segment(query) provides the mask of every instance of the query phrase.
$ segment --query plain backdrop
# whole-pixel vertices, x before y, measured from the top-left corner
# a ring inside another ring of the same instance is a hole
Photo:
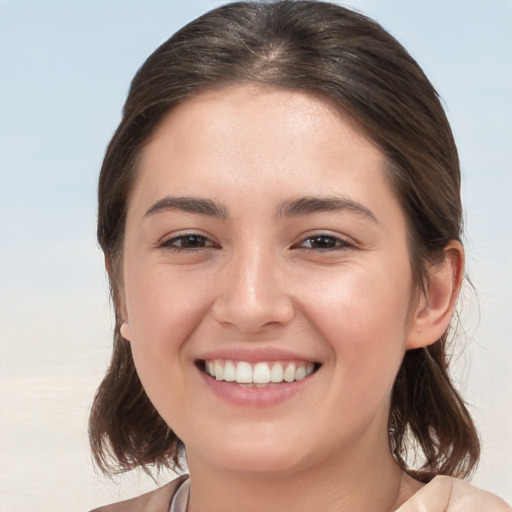
[[[86,425],[89,406],[110,357],[112,319],[102,257],[95,240],[96,181],[106,145],[117,124],[131,77],[149,54],[183,24],[221,3],[209,0],[87,0],[0,0],[0,336],[1,340],[0,439],[0,511],[31,510],[54,512],[87,509],[137,494],[156,485],[137,473],[112,482],[95,473],[88,450]],[[455,347],[456,379],[471,406],[483,440],[483,458],[473,482],[512,501],[512,339],[509,322],[512,316],[512,71],[509,58],[512,51],[512,2],[508,0],[353,0],[346,3],[370,15],[397,37],[420,63],[444,100],[460,151],[463,173],[463,196],[466,213],[468,269],[479,295],[465,293],[463,318],[466,332]],[[162,474],[160,483],[171,477]]]

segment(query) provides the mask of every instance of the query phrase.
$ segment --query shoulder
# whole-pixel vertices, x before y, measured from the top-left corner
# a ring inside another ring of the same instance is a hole
[[[490,512],[512,512],[511,507],[503,500],[497,496],[489,492],[477,488],[473,486],[466,481],[458,479],[452,478],[452,487],[448,511],[453,512],[480,511],[484,510]]]
[[[155,490],[131,499],[97,508],[90,512],[142,512],[146,511],[155,512],[168,512],[172,498],[181,484],[188,478],[188,475],[183,475],[161,487]]]
[[[489,492],[476,488],[466,481],[459,479],[446,476],[437,476],[430,482],[421,489],[395,512],[485,512],[512,512],[511,508],[504,500]]]

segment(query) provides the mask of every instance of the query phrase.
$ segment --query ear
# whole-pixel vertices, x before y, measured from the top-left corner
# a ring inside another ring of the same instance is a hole
[[[120,326],[120,333],[123,338],[128,341],[132,340],[131,339],[131,333],[130,328],[128,322],[128,318],[125,305],[124,304],[124,299],[122,296],[118,298],[118,294],[123,294],[122,290],[113,291],[114,306],[116,309],[116,314],[121,316],[124,321]],[[105,267],[108,274],[113,287],[114,287],[114,277],[110,257],[109,259],[105,253],[104,259]]]
[[[128,341],[131,341],[131,337],[132,337],[130,328],[128,323],[127,322],[123,322],[120,327],[120,333],[123,338]]]
[[[426,291],[422,295],[415,309],[406,349],[413,349],[428,346],[438,341],[448,328],[462,283],[464,272],[464,253],[462,245],[457,241],[453,240],[444,248],[442,261],[432,266],[429,270],[429,278]]]

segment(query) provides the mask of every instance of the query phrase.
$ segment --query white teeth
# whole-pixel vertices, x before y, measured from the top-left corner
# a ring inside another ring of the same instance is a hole
[[[237,365],[236,370],[236,383],[253,383],[253,371],[251,365],[247,362],[240,361]]]
[[[231,361],[227,361],[224,367],[224,380],[230,382],[232,382],[236,380],[236,369],[234,365]]]
[[[300,380],[304,379],[306,376],[306,370],[304,366],[297,368],[297,369],[295,373],[295,380],[299,381]]]
[[[270,382],[271,372],[268,363],[257,363],[254,368],[253,373],[253,382],[259,384],[264,384]]]
[[[294,363],[289,363],[285,370],[284,369],[284,373],[283,377],[285,381],[289,383],[294,381],[295,377],[295,372],[296,368]]]
[[[276,383],[282,382],[283,380],[283,368],[281,364],[282,363],[275,363],[272,367],[270,374],[270,378],[271,382]]]
[[[215,372],[215,378],[218,380],[223,380],[224,378],[224,370],[220,362],[216,361],[214,366]]]
[[[304,379],[314,371],[314,363],[308,363],[299,364],[291,362],[284,365],[280,362],[261,362],[255,363],[253,367],[249,362],[241,361],[209,360],[205,362],[205,371],[212,377],[219,381],[234,382],[241,384],[252,384],[258,387],[264,387],[271,383],[280,383],[285,382],[290,383]]]

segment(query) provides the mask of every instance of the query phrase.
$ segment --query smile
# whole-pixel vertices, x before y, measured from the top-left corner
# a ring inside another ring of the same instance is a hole
[[[262,387],[268,386],[273,384],[290,383],[303,380],[314,372],[319,367],[314,363],[304,361],[300,362],[281,361],[263,362],[252,363],[245,361],[237,361],[229,360],[216,359],[202,361],[202,368],[205,373],[217,381],[231,382],[247,386]]]

